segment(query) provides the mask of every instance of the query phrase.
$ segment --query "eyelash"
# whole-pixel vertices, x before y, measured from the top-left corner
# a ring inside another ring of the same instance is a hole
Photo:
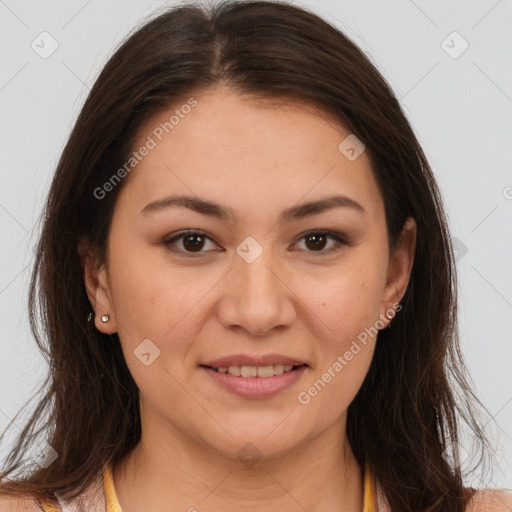
[[[318,251],[306,251],[313,255],[314,257],[326,255],[330,254],[339,250],[345,245],[350,245],[341,234],[327,230],[313,230],[302,234],[298,240],[299,242],[312,235],[324,235],[336,241],[337,244],[327,249]],[[175,242],[188,236],[195,235],[201,236],[215,243],[215,241],[205,233],[200,231],[185,231],[177,234],[168,239],[164,240],[162,243],[166,248],[173,252],[192,258],[201,257],[205,252],[192,253],[171,247]]]

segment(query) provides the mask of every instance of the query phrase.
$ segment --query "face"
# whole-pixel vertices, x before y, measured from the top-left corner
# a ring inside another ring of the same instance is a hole
[[[96,328],[106,333],[118,332],[126,361],[140,392],[143,423],[181,440],[198,443],[235,458],[249,440],[263,456],[288,452],[329,432],[344,436],[346,412],[367,374],[379,330],[386,327],[406,289],[413,260],[415,225],[411,218],[406,224],[404,241],[390,256],[383,203],[366,151],[350,160],[338,147],[350,133],[323,112],[304,104],[264,105],[223,87],[195,96],[195,107],[160,112],[142,128],[135,149],[152,146],[130,172],[114,209],[106,263],[98,267],[86,265],[86,287],[96,313]],[[180,119],[168,133],[161,128],[177,110]],[[108,312],[110,319],[105,325],[99,318]]]

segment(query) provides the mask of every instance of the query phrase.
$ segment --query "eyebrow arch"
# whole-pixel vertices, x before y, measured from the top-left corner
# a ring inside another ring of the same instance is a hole
[[[176,195],[157,200],[146,205],[141,211],[141,215],[147,215],[159,211],[175,207],[187,208],[201,214],[223,220],[229,220],[236,221],[237,217],[233,210],[214,202],[187,195]],[[341,195],[335,195],[318,200],[300,204],[287,209],[281,213],[279,221],[284,222],[298,219],[314,215],[338,207],[346,207],[354,209],[364,214],[366,212],[363,206],[355,200],[349,197]]]

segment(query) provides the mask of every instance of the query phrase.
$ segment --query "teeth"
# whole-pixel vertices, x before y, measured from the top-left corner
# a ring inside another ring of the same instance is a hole
[[[241,366],[240,369],[240,375],[243,377],[257,377],[258,367],[252,366]]]
[[[266,378],[274,376],[274,367],[272,366],[266,366],[264,367],[258,367],[257,370],[257,376],[260,377]]]
[[[255,366],[238,366],[220,367],[216,370],[221,373],[226,373],[234,376],[249,377],[254,377],[267,378],[283,374],[283,373],[291,371],[293,367],[292,365],[272,365],[268,366],[263,366],[259,367]]]

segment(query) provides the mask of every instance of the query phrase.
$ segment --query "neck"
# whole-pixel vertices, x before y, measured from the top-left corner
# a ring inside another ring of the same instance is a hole
[[[363,481],[361,471],[344,433],[344,423],[342,429],[336,424],[318,438],[306,442],[282,455],[271,458],[262,458],[245,464],[235,458],[226,456],[183,435],[169,435],[167,424],[167,436],[155,431],[149,440],[145,428],[138,446],[119,464],[112,469],[117,496],[124,512],[139,512],[146,510],[181,510],[192,512],[206,510],[212,512],[230,510],[237,504],[246,512],[266,511],[270,512],[295,509],[316,512],[328,510],[363,510]]]

